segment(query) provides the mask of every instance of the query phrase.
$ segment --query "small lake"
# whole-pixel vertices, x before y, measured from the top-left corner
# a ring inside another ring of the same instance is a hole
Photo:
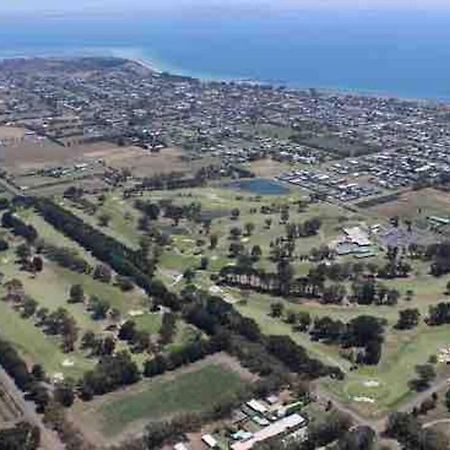
[[[276,181],[267,179],[252,179],[250,180],[236,181],[231,183],[227,185],[227,187],[244,191],[249,192],[253,194],[260,195],[285,195],[290,193],[290,189],[282,184]]]

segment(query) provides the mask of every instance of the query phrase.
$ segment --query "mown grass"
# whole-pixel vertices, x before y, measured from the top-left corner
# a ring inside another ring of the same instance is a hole
[[[184,413],[208,412],[216,404],[231,397],[244,387],[245,383],[238,374],[226,369],[220,365],[212,364],[191,372],[187,372],[176,375],[174,379],[168,379],[162,378],[141,383],[134,392],[130,391],[124,396],[104,402],[95,412],[95,416],[99,420],[101,431],[107,436],[120,434],[128,425],[143,420],[160,420],[167,417]]]
[[[84,372],[93,367],[94,361],[88,359],[78,352],[73,352],[69,354],[63,353],[60,347],[60,343],[56,338],[52,338],[46,335],[38,328],[36,328],[31,320],[21,318],[19,313],[11,308],[11,306],[0,300],[0,334],[12,343],[18,350],[22,356],[30,365],[35,364],[41,364],[50,376],[56,373],[62,373],[67,377],[80,378]],[[62,364],[65,359],[70,359],[74,363],[73,367],[64,367]]]

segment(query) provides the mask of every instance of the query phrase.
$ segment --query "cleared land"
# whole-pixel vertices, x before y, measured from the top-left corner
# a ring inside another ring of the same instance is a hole
[[[427,216],[436,215],[445,218],[449,216],[450,206],[450,194],[433,188],[427,188],[416,191],[410,191],[400,194],[397,199],[389,202],[380,204],[367,209],[368,212],[383,218],[390,218],[396,216],[403,218],[412,219],[416,221],[422,219],[426,219]]]
[[[20,140],[25,137],[26,131],[26,130],[22,128],[18,127],[4,126],[0,126],[0,141],[4,140],[5,142],[16,141]]]
[[[95,442],[103,442],[107,439],[119,439],[128,434],[143,428],[149,421],[166,419],[184,413],[196,413],[209,411],[214,404],[231,398],[235,395],[249,382],[253,379],[252,375],[240,367],[238,363],[225,354],[217,354],[190,366],[148,381],[141,382],[137,385],[86,404],[78,403],[72,413],[75,421],[83,424],[83,428],[89,430],[88,436],[95,439]]]

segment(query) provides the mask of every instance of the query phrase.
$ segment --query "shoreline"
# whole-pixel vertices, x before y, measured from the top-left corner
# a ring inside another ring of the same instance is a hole
[[[88,47],[76,49],[64,49],[58,52],[53,49],[44,49],[40,52],[31,49],[0,52],[0,61],[8,59],[56,58],[69,59],[88,57],[96,58],[109,57],[126,59],[139,65],[155,73],[160,74],[166,73],[170,75],[180,76],[194,79],[204,82],[217,82],[271,86],[278,88],[283,88],[291,91],[304,92],[314,90],[320,95],[333,96],[345,96],[369,98],[419,104],[450,106],[450,96],[425,96],[421,97],[356,88],[309,86],[302,85],[296,82],[236,78],[232,76],[205,74],[194,73],[184,69],[170,66],[144,55],[141,49],[132,48],[104,47]]]
[[[450,106],[450,97],[422,97],[424,98],[411,97],[390,93],[385,93],[355,88],[346,88],[307,86],[302,86],[298,85],[294,82],[281,82],[235,78],[229,77],[199,75],[191,74],[187,72],[165,69],[154,65],[151,61],[141,57],[137,58],[136,57],[122,56],[127,59],[159,74],[166,73],[170,75],[181,76],[190,78],[204,82],[221,82],[228,83],[233,82],[239,84],[249,84],[282,88],[292,91],[302,92],[314,90],[321,95],[334,96],[344,96],[372,98],[382,100],[387,100],[420,104],[434,104]]]

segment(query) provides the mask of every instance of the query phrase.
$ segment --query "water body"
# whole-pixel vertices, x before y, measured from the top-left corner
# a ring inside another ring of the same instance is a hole
[[[275,196],[289,194],[290,190],[289,188],[275,181],[267,179],[253,179],[251,180],[246,180],[233,182],[228,185],[228,187],[252,193],[253,194],[266,196],[277,195]]]
[[[272,17],[230,16],[223,18],[209,16],[200,18],[192,17],[157,18],[143,17],[117,19],[49,19],[41,20],[0,18],[0,57],[41,55],[115,55],[147,60],[160,69],[210,79],[242,79],[281,84],[292,87],[307,88],[311,87],[419,99],[450,100],[450,14],[403,12],[353,14],[349,13],[313,13],[279,14]]]

